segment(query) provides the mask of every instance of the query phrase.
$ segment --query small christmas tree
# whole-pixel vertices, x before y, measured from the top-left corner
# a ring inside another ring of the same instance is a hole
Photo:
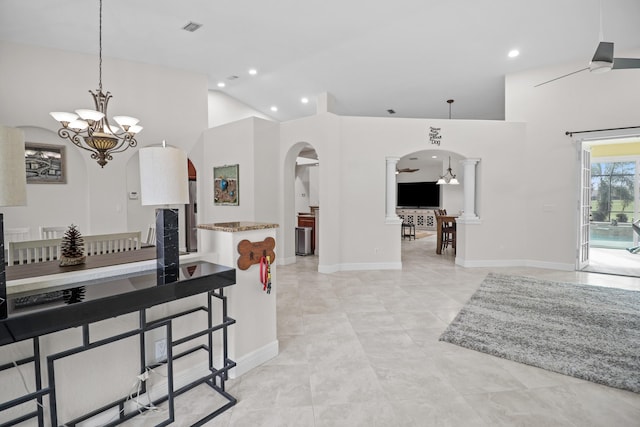
[[[85,262],[86,258],[84,255],[84,242],[82,236],[75,225],[71,224],[62,239],[61,244],[61,251],[60,266],[67,266],[81,264]]]

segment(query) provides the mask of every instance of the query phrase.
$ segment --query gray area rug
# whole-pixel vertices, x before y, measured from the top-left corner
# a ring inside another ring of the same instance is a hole
[[[525,277],[496,274],[489,274],[478,289],[441,336],[440,340],[478,351],[605,385],[640,393],[640,292],[594,286],[554,282]]]

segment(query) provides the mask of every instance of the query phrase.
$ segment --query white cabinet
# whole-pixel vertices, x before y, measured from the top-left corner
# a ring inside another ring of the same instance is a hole
[[[436,230],[436,223],[435,214],[433,209],[396,209],[397,215],[401,218],[403,222],[415,225],[416,229],[431,230]]]

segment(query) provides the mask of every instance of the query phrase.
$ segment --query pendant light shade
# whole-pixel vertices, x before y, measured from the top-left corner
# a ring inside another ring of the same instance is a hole
[[[438,181],[435,183],[438,185],[444,185],[448,184],[453,185],[457,185],[460,183],[459,182],[456,178],[456,174],[453,174],[450,162],[450,155],[449,158],[449,165],[445,174],[441,176],[440,177]]]

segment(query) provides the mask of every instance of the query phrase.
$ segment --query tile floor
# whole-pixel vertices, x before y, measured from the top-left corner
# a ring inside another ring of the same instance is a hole
[[[281,352],[276,358],[229,383],[228,391],[238,398],[239,404],[205,425],[209,427],[228,426],[313,426],[318,427],[393,426],[640,426],[640,395],[599,385],[491,356],[438,341],[438,337],[490,271],[534,276],[561,281],[586,283],[640,290],[640,280],[634,278],[579,272],[567,272],[527,268],[463,268],[455,266],[450,251],[441,256],[435,254],[435,236],[402,243],[403,267],[402,271],[371,271],[318,274],[316,257],[299,257],[297,264],[277,267],[278,331]],[[191,391],[191,399],[180,398],[176,410],[179,421],[173,425],[188,425],[211,405],[211,392],[204,386]],[[152,425],[151,418],[162,414],[138,417],[134,425]]]
[[[590,250],[590,260],[589,265],[583,271],[631,276],[640,277],[640,253],[633,254],[624,249],[595,248],[593,246]]]

